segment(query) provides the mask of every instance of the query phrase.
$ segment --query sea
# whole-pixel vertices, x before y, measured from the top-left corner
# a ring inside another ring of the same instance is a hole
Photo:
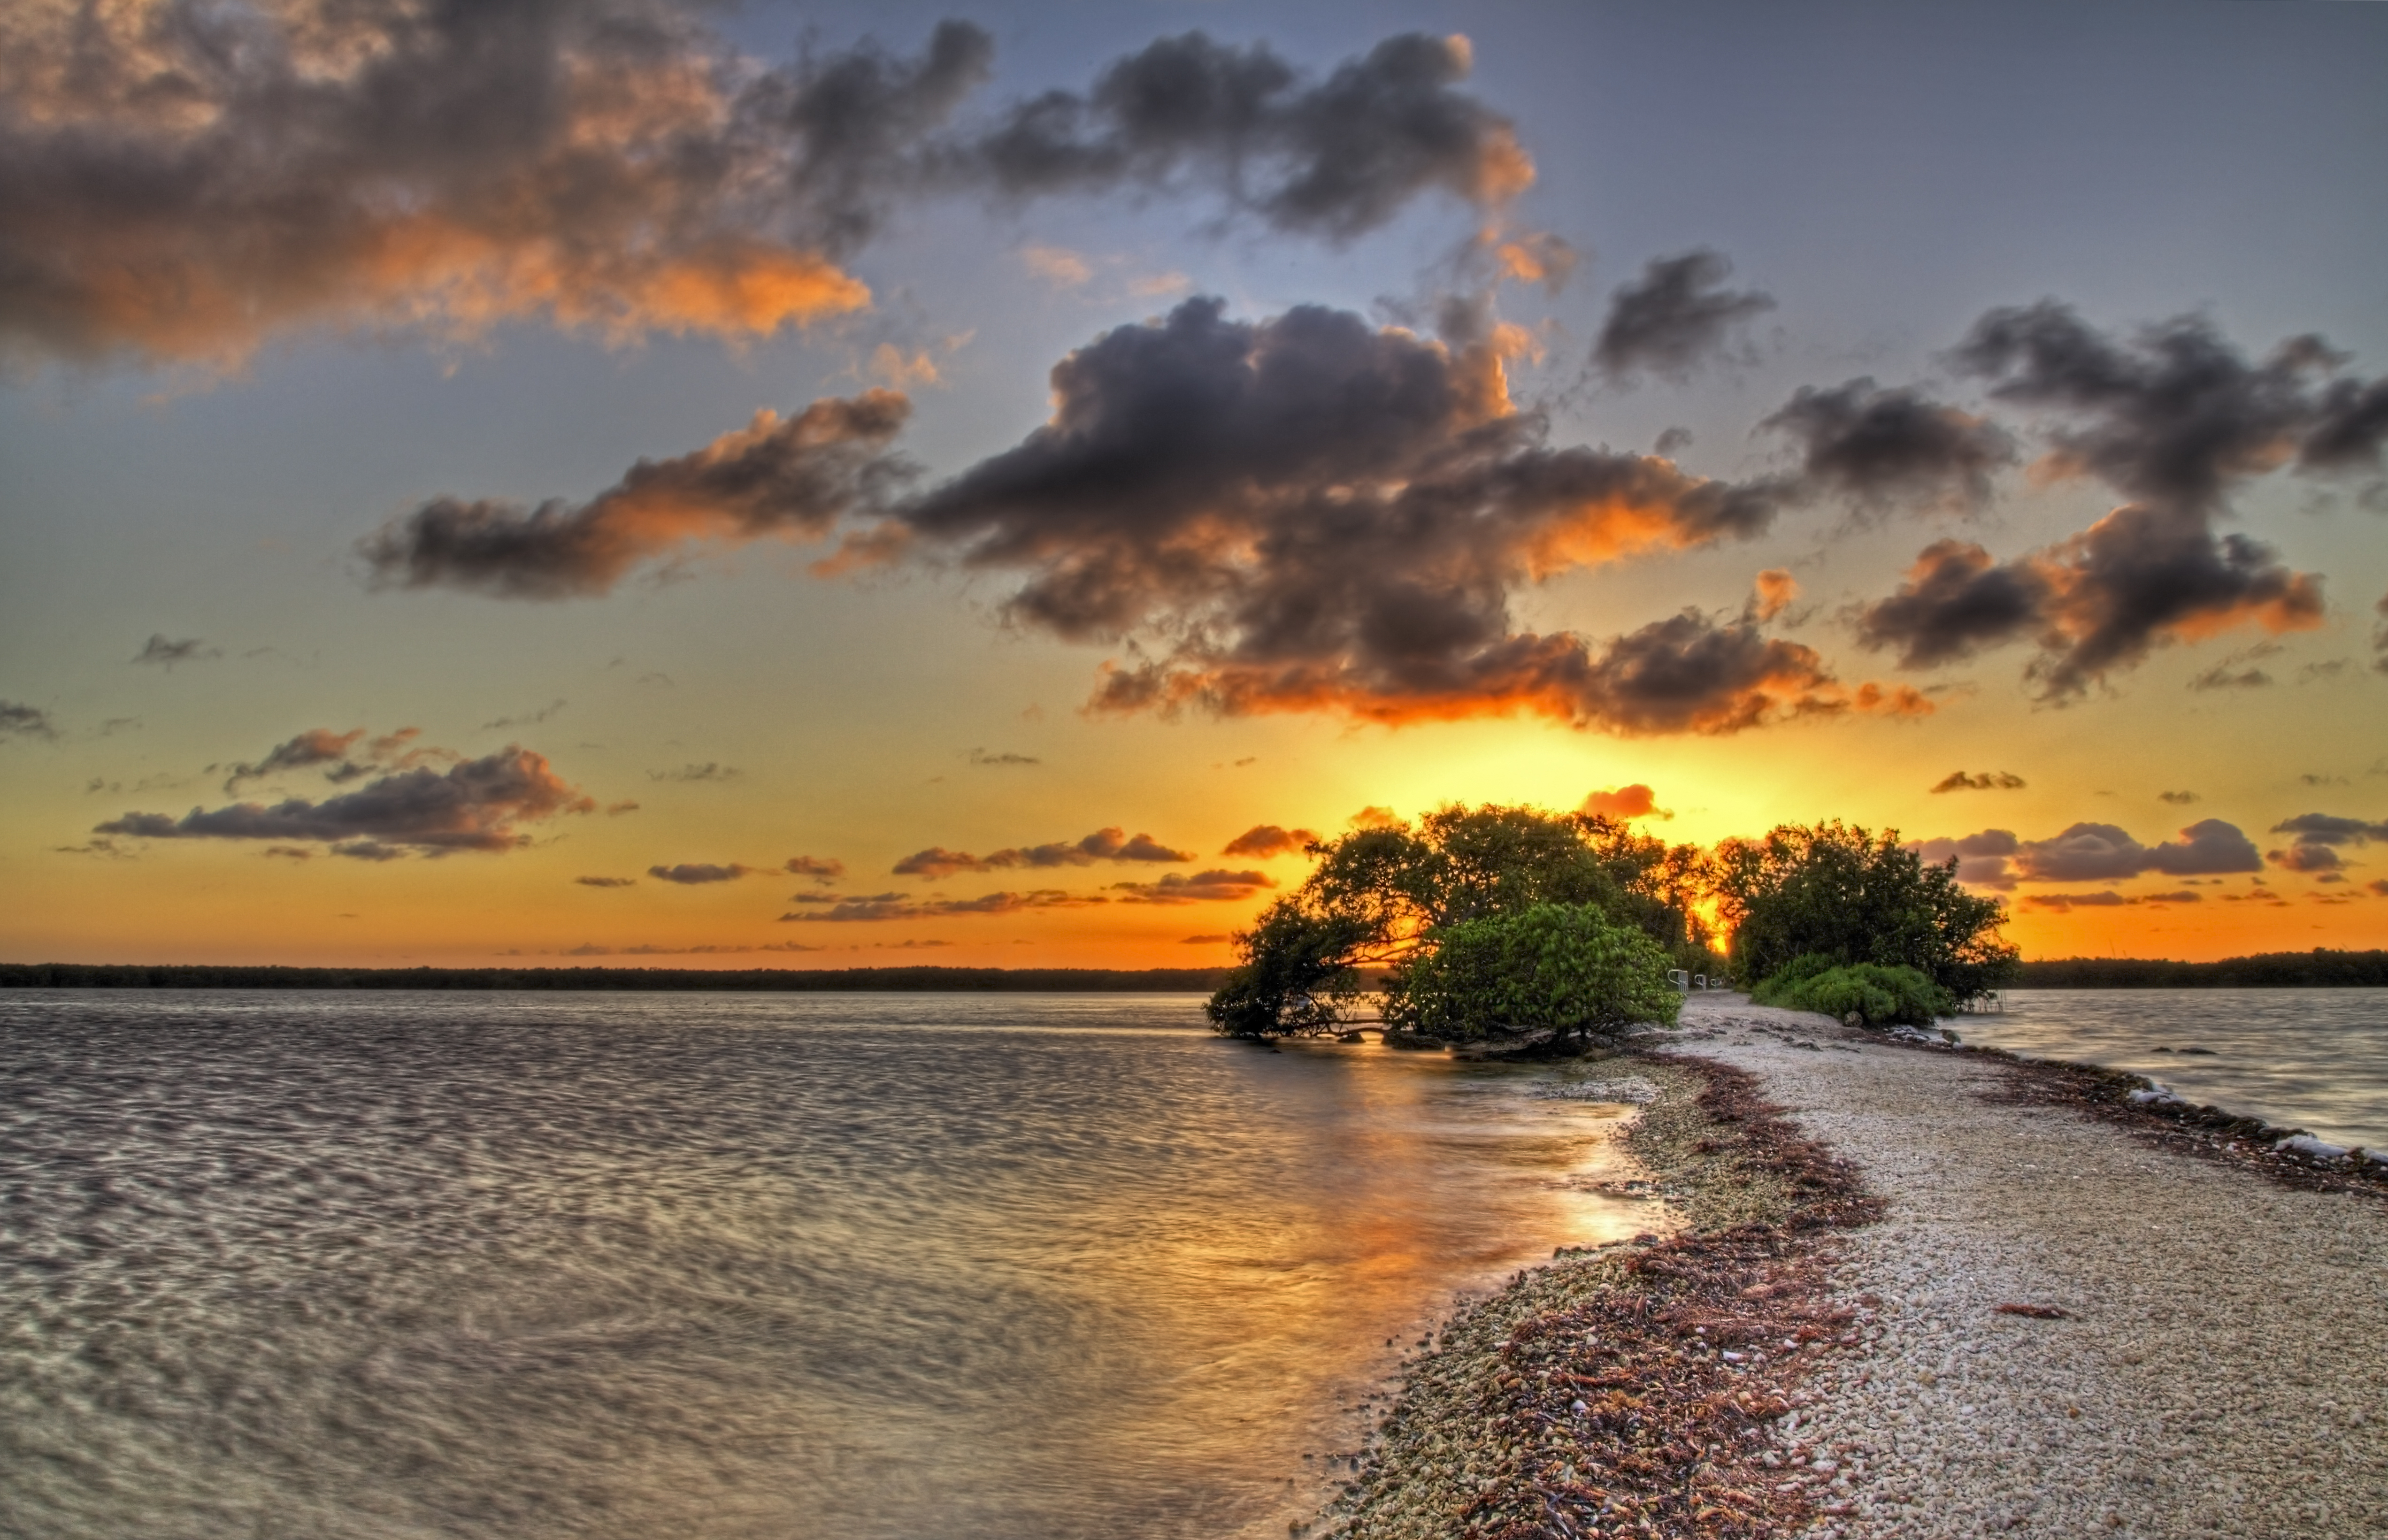
[[[1453,1302],[1531,1263],[1664,1225],[1645,1200],[1602,1190],[1623,1171],[1611,1139],[1629,1109],[1532,1096],[1547,1072],[1328,1042],[1268,1049],[1212,1037],[1193,996],[142,991],[0,993],[0,1532],[18,1540],[414,1540],[543,1536],[649,1540],[1283,1536],[1345,1477],[1404,1355]]]
[[[2007,990],[2001,1011],[1965,1015],[1948,1023],[1967,1042],[2003,1049],[2030,1057],[2080,1061],[2139,1073],[2191,1101],[2300,1128],[2330,1142],[2388,1153],[2388,988],[2229,989]]]

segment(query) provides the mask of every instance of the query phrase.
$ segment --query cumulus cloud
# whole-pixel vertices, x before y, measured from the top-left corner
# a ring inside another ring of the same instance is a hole
[[[1233,839],[1221,850],[1223,855],[1265,859],[1280,855],[1301,853],[1322,837],[1316,832],[1302,828],[1288,828],[1273,824],[1254,825]]]
[[[1214,901],[1235,901],[1251,897],[1278,885],[1261,871],[1228,871],[1216,869],[1190,874],[1166,873],[1154,883],[1122,883],[1111,885],[1111,891],[1124,894],[1121,902],[1168,905]]]
[[[1703,249],[1648,261],[1641,276],[1616,290],[1592,354],[1595,365],[1613,379],[1623,381],[1644,373],[1683,378],[1725,346],[1734,327],[1772,308],[1775,301],[1760,292],[1735,292],[1724,287],[1732,264],[1718,252]]]
[[[2152,871],[2182,877],[2262,871],[2262,862],[2255,844],[2235,825],[2210,818],[2178,831],[2178,839],[2144,846],[2115,824],[2077,822],[2049,840],[2023,842],[2015,853],[2017,875],[2032,881],[2077,882],[2123,879]]]
[[[14,738],[54,739],[57,735],[55,725],[49,715],[42,709],[19,703],[0,699],[0,741]]]
[[[171,640],[162,634],[154,633],[130,661],[137,665],[155,665],[164,667],[170,671],[177,664],[216,658],[222,656],[222,649],[206,645],[200,638]]]
[[[1926,548],[1899,592],[1861,613],[1860,640],[1872,648],[1898,648],[1903,667],[1927,668],[2016,640],[2032,640],[2041,651],[2028,672],[2045,699],[2065,699],[2142,660],[2153,647],[2254,624],[2273,634],[2319,626],[2324,615],[2320,576],[2286,569],[2267,547],[2243,534],[2215,529],[2238,485],[2285,465],[2308,473],[2344,470],[2375,454],[2381,431],[2365,404],[2377,387],[2328,378],[2344,361],[2315,337],[2293,338],[2262,362],[2252,362],[2202,318],[2176,319],[2120,339],[2090,326],[2068,308],[2050,301],[1986,313],[1950,356],[1960,369],[1987,382],[1993,399],[2041,413],[2051,450],[2039,467],[2048,475],[2097,477],[2129,500],[2090,528],[2035,553],[2000,563],[1979,546],[1948,540]],[[2255,683],[2254,673],[2214,673],[2213,685]]]
[[[1397,35],[1313,83],[1262,44],[1237,48],[1193,32],[1161,40],[1107,68],[1086,95],[1051,91],[1015,107],[958,156],[959,169],[1014,197],[1136,185],[1157,190],[1202,186],[1278,230],[1345,240],[1380,225],[1421,194],[1440,190],[1483,210],[1502,206],[1532,182],[1532,168],[1509,121],[1459,89],[1473,62],[1466,38]]]
[[[1123,829],[1113,826],[1099,830],[1076,841],[1002,849],[979,857],[934,846],[900,859],[892,870],[896,875],[914,875],[934,880],[960,872],[1030,868],[1084,867],[1104,860],[1124,863],[1151,862],[1188,862],[1195,859],[1194,853],[1170,848],[1142,833],[1128,837]]]
[[[1979,650],[2029,638],[2042,650],[2027,672],[2046,699],[2077,696],[2110,673],[2138,664],[2155,646],[2253,624],[2275,634],[2319,626],[2324,617],[2320,578],[2283,568],[2267,547],[2241,533],[2217,536],[2200,513],[2128,504],[2065,541],[2006,563],[1996,562],[1980,545],[1948,539],[1925,547],[1897,593],[1863,608],[1857,618],[1860,643],[1874,650],[1898,649],[1902,668],[1924,668],[1967,658]]]
[[[845,874],[845,867],[842,860],[804,855],[790,857],[784,864],[784,871],[825,884],[832,883]]]
[[[1687,613],[1597,643],[1569,630],[1540,634],[1515,626],[1510,605],[1520,589],[1568,569],[1754,536],[1767,528],[1787,492],[1775,482],[1734,484],[1690,477],[1663,458],[1548,445],[1545,419],[1510,404],[1503,368],[1508,328],[1455,345],[1315,306],[1258,322],[1231,321],[1217,299],[1193,299],[1161,319],[1108,331],[1054,367],[1054,417],[1017,445],[899,504],[877,524],[850,524],[822,572],[879,561],[942,562],[1018,576],[999,612],[1010,622],[1073,641],[1123,643],[1090,704],[1095,711],[1331,711],[1385,722],[1526,711],[1620,732],[1729,732],[1784,716],[1860,710],[1919,713],[1930,707],[1915,691],[1842,686],[1811,649],[1759,635],[1756,613],[1731,623]],[[664,544],[615,538],[611,508],[637,477],[581,508],[487,519],[403,521],[375,539],[378,569],[505,594],[594,592]],[[743,483],[732,506],[680,508],[652,530],[667,544],[692,528],[828,528],[809,511],[782,518],[775,491]],[[705,484],[691,465],[721,448],[650,470],[679,487]]]
[[[2363,846],[2374,840],[2388,842],[2388,821],[2373,821],[2318,813],[2295,816],[2273,826],[2269,833],[2293,835],[2293,842],[2285,847],[2266,852],[2266,859],[2286,871],[2309,874],[2334,874],[2346,863],[2339,852],[2342,846]],[[2320,880],[2339,880],[2333,875],[2324,875]]]
[[[1927,790],[1932,794],[1944,794],[1965,790],[2007,790],[2023,789],[2027,784],[2022,777],[2006,771],[1972,774],[1960,770],[1951,772]]]
[[[1401,827],[1404,821],[1391,808],[1378,805],[1366,805],[1347,821],[1350,826],[1356,829],[1380,829]]]
[[[551,500],[535,506],[440,496],[385,526],[359,545],[371,581],[379,586],[458,588],[514,598],[555,599],[605,592],[641,564],[700,541],[731,546],[767,538],[815,541],[826,536],[844,515],[873,509],[906,471],[886,449],[909,414],[909,401],[896,390],[873,389],[849,399],[823,399],[792,418],[762,410],[746,427],[723,435],[695,452],[659,462],[641,460],[616,483],[583,503]]]
[[[1657,807],[1653,789],[1645,783],[1633,783],[1617,788],[1594,791],[1586,797],[1580,809],[1583,814],[1620,820],[1652,818],[1672,820],[1674,812]]]
[[[1794,440],[1801,452],[1801,481],[1813,492],[1841,497],[1867,511],[1948,509],[1962,513],[1978,512],[1990,502],[1992,477],[2019,457],[2012,435],[1988,420],[1933,401],[1914,388],[1881,388],[1870,378],[1858,378],[1830,388],[1805,387],[1759,426]]]
[[[680,863],[668,866],[658,864],[648,868],[648,875],[663,881],[683,885],[701,885],[733,881],[752,873],[755,869],[741,864]]]
[[[532,836],[520,827],[565,814],[593,811],[595,801],[559,777],[543,756],[513,745],[488,756],[454,764],[443,771],[422,765],[380,775],[357,790],[315,802],[293,797],[271,806],[248,801],[210,810],[195,808],[179,820],[162,814],[133,812],[95,827],[95,834],[159,839],[212,838],[326,843],[335,853],[367,859],[390,859],[407,848],[438,854],[457,850],[504,851],[527,844]]]
[[[19,7],[0,30],[0,341],[57,357],[236,360],[275,331],[322,323],[472,337],[509,320],[534,319],[620,340],[657,332],[749,338],[868,306],[870,290],[843,268],[903,199],[953,190],[1016,198],[1119,188],[1209,194],[1279,230],[1341,239],[1374,227],[1432,190],[1489,210],[1523,188],[1532,172],[1508,122],[1460,89],[1469,62],[1464,40],[1398,36],[1314,83],[1263,47],[1225,47],[1197,33],[1162,41],[1109,67],[1088,93],[1047,92],[962,127],[955,115],[992,70],[993,40],[976,25],[949,19],[910,56],[866,43],[776,64],[741,55],[705,26],[703,8],[651,0],[524,6],[294,4]]]
[[[2021,848],[2021,841],[2013,831],[1991,829],[1961,837],[1942,837],[1907,843],[1904,848],[1917,853],[1927,865],[1941,866],[1953,859],[1958,862],[1957,878],[1961,883],[2002,891],[2012,890],[2019,879],[2011,863]]]
[[[1056,888],[1021,892],[1000,891],[968,899],[917,899],[893,895],[844,898],[827,906],[790,911],[780,916],[782,922],[809,923],[867,923],[1007,914],[1030,910],[1089,907],[1111,902],[1103,896],[1074,894]]]

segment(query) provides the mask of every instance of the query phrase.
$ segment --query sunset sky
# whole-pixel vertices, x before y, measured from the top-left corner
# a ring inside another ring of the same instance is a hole
[[[0,21],[0,961],[467,964],[598,958],[673,965],[1201,966],[1305,867],[1299,838],[1460,799],[1615,810],[1671,843],[1832,817],[1897,830],[2008,903],[2026,955],[2220,956],[2388,938],[2388,6],[1388,5],[676,6],[658,0],[270,0],[208,6],[27,0]]]

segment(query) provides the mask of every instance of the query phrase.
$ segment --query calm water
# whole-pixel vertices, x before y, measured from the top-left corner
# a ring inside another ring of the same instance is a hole
[[[1274,1053],[1208,1037],[1191,997],[459,995],[19,991],[0,999],[0,1533],[25,1537],[790,1537],[1280,1535],[1315,1502],[1329,1453],[1355,1448],[1358,1403],[1449,1295],[1567,1245],[1631,1235],[1651,1214],[1595,1192],[1619,1110],[1527,1098],[1525,1072],[1330,1044]]]
[[[2190,1099],[2308,1129],[2330,1141],[2388,1152],[2388,988],[2313,989],[2011,990],[2006,1012],[1964,1017],[1953,1024],[1966,1040],[2039,1057],[2086,1061],[2143,1074]],[[2212,1050],[2211,1056],[2181,1053],[2188,1047]]]

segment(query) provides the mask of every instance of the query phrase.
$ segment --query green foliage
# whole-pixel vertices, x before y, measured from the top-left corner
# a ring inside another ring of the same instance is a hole
[[[1545,905],[1590,909],[1645,935],[1678,965],[1700,972],[1715,968],[1708,936],[1693,908],[1705,886],[1706,857],[1696,846],[1668,846],[1605,818],[1550,813],[1529,808],[1450,805],[1410,823],[1366,829],[1311,847],[1319,863],[1302,888],[1268,910],[1252,930],[1238,936],[1242,959],[1207,1007],[1217,1030],[1236,1037],[1318,1032],[1339,1025],[1343,1008],[1359,993],[1360,968],[1404,968],[1438,951],[1456,925]]]
[[[1449,1041],[1480,1038],[1495,1032],[1553,1031],[1562,1040],[1616,1032],[1641,1022],[1673,1025],[1683,999],[1665,976],[1669,954],[1640,929],[1613,921],[1594,905],[1546,904],[1458,922],[1437,934],[1438,945],[1405,969],[1386,994],[1387,1023]]]
[[[1841,1019],[1855,1012],[1868,1026],[1880,1027],[1899,1024],[1927,1027],[1938,1016],[1953,1013],[1957,999],[1919,970],[1902,965],[1886,966],[1866,962],[1839,966],[1822,954],[1810,953],[1796,960],[1751,990],[1756,1003],[1822,1012]]]
[[[2013,975],[2019,951],[1997,935],[2005,916],[1999,901],[1968,895],[1955,881],[1956,862],[1928,867],[1889,830],[1879,836],[1835,821],[1810,827],[1782,825],[1759,841],[1725,840],[1715,849],[1712,870],[1718,911],[1734,931],[1731,954],[1735,974],[1746,980],[1771,980],[1810,953],[1838,966],[1865,963],[1913,969],[1959,1001],[2005,985]]]

